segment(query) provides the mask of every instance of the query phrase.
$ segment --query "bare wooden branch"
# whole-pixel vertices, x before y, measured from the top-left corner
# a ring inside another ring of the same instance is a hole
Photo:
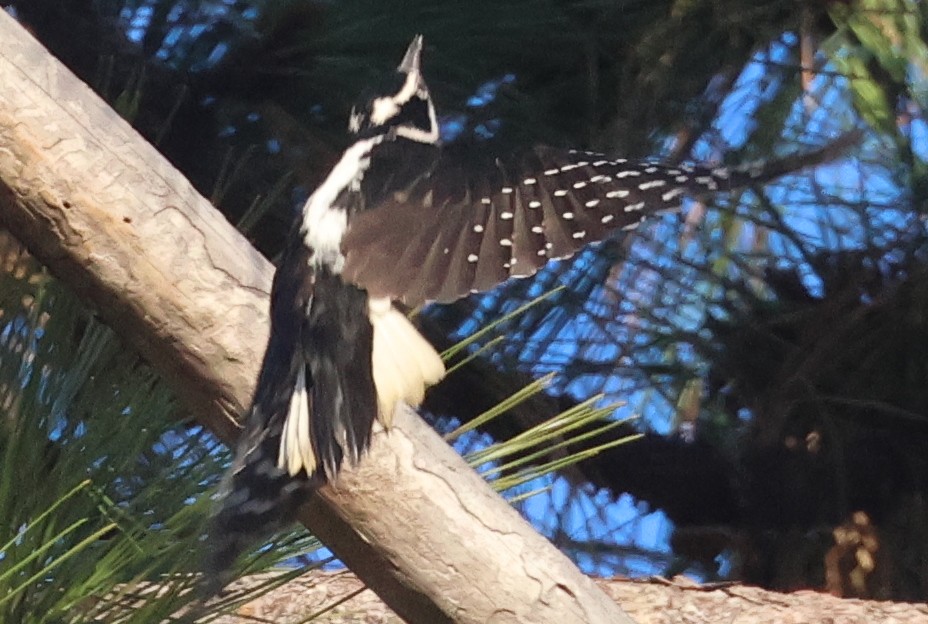
[[[193,416],[229,442],[237,433],[236,417],[250,398],[268,331],[267,302],[272,268],[172,166],[5,13],[0,13],[0,222],[91,306],[174,386]],[[439,437],[414,414],[403,415],[390,435],[377,434],[373,450],[358,469],[347,472],[337,486],[321,491],[322,502],[307,506],[302,520],[399,614],[412,622],[546,622],[629,623],[613,602],[485,485]]]

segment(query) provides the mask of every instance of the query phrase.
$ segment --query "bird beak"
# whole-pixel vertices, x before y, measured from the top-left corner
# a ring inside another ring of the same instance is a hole
[[[423,42],[423,35],[416,35],[409,46],[402,61],[398,66],[397,71],[405,73],[420,72],[420,58]]]

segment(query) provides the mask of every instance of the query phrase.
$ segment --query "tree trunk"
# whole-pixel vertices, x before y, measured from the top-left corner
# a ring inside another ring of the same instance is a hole
[[[6,14],[0,13],[0,223],[91,306],[175,388],[192,416],[230,443],[238,433],[237,419],[250,398],[268,333],[267,305],[272,268],[173,167]],[[604,593],[505,503],[415,414],[402,414],[390,434],[377,433],[372,450],[357,469],[345,471],[336,486],[324,488],[300,519],[401,616],[411,622],[552,622],[616,623],[631,622]]]

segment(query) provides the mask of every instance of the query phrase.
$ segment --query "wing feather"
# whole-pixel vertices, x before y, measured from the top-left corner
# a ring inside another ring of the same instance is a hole
[[[374,208],[352,216],[343,243],[345,264],[342,276],[377,297],[388,297],[413,307],[429,301],[450,302],[469,293],[491,289],[512,276],[531,276],[550,259],[569,257],[587,244],[601,240],[618,231],[634,229],[645,216],[680,208],[684,195],[699,195],[751,181],[747,173],[736,180],[727,170],[628,162],[589,152],[573,152],[537,147],[506,163],[495,161],[468,176],[460,164],[443,158],[434,169],[400,194],[393,194]]]

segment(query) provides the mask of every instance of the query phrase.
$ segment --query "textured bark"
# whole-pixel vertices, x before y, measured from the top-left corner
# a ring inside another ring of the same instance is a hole
[[[874,624],[923,624],[928,621],[928,605],[920,604],[841,599],[812,591],[803,591],[785,594],[735,584],[706,587],[688,583],[686,579],[637,581],[617,578],[596,580],[599,586],[616,600],[640,624]],[[215,624],[250,624],[256,618],[277,622],[293,621],[298,614],[306,612],[309,605],[330,605],[345,600],[313,622],[320,624],[347,624],[357,622],[372,624],[395,624],[400,621],[373,595],[367,592],[349,597],[363,588],[363,584],[350,573],[316,571],[289,583],[239,608],[236,613],[219,618]],[[263,577],[249,577],[241,581],[243,586],[255,585]]]
[[[81,297],[174,386],[193,416],[228,442],[236,438],[236,418],[250,398],[268,332],[267,303],[272,268],[176,170],[6,14],[0,10],[0,223]],[[413,413],[402,414],[390,435],[377,434],[370,456],[305,509],[302,520],[401,616],[413,622],[558,622],[620,623],[628,621],[611,600],[480,480],[444,442]]]

